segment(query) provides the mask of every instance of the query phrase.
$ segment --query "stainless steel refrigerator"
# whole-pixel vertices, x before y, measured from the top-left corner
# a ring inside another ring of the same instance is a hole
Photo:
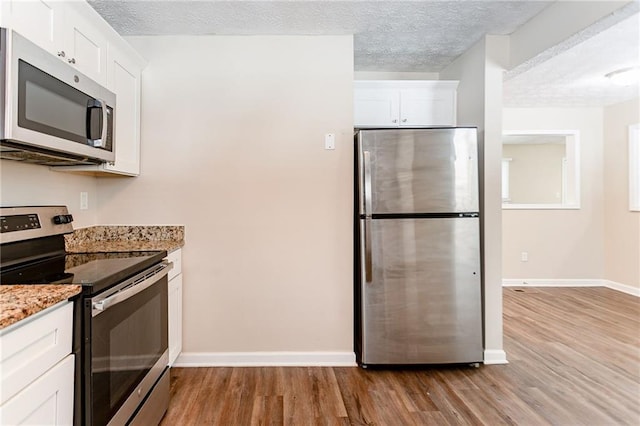
[[[439,128],[435,129],[376,129],[355,131],[355,348],[358,363],[364,367],[371,365],[475,363],[483,361],[483,337],[477,133],[476,128]]]

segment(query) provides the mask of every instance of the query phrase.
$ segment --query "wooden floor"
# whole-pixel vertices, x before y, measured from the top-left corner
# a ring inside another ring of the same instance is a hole
[[[171,369],[171,403],[161,425],[442,425],[453,424],[494,425],[505,424],[528,425],[640,425],[640,299],[612,290],[598,288],[504,288],[504,345],[509,361],[509,365],[385,370],[365,370],[358,368],[285,367],[281,368],[207,368]]]

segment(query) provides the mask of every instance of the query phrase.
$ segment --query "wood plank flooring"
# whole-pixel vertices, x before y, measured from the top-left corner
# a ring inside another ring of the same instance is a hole
[[[171,370],[171,402],[161,425],[458,425],[640,425],[640,299],[605,288],[504,288],[504,343],[509,365],[491,365],[474,368],[465,366],[392,369],[376,369],[315,367],[231,368],[176,368]]]

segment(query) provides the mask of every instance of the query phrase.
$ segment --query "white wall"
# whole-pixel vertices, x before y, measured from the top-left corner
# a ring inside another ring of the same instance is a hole
[[[129,37],[129,41],[149,62],[142,76],[142,176],[129,180],[99,179],[100,223],[163,224],[185,224],[186,244],[183,254],[184,276],[184,352],[322,351],[353,352],[352,197],[353,50],[351,36],[241,36]],[[336,151],[324,151],[324,133],[336,133]]]
[[[552,279],[595,280],[602,279],[604,274],[603,251],[603,167],[602,163],[603,149],[603,113],[601,108],[509,108],[504,110],[504,127],[505,131],[528,130],[579,130],[580,137],[581,208],[576,210],[503,210],[503,271],[505,279]],[[523,251],[528,253],[528,262],[522,262],[519,257]]]
[[[457,109],[458,125],[478,126],[479,132],[479,139],[481,154],[481,218],[483,230],[483,259],[485,342],[485,363],[496,363],[507,362],[503,349],[502,301],[501,232],[501,193],[500,189],[501,171],[502,97],[502,75],[508,59],[508,38],[504,36],[485,36],[482,40],[458,58],[440,73],[440,78],[444,80],[459,80]]]
[[[605,267],[604,278],[617,283],[637,289],[640,294],[640,212],[629,212],[628,193],[628,172],[629,168],[628,153],[628,126],[640,123],[640,101],[636,99],[604,108],[604,221]]]
[[[60,205],[67,205],[70,212],[74,217],[74,228],[78,228],[95,225],[97,221],[97,180],[93,177],[53,171],[45,166],[29,164],[8,160],[0,160],[0,205],[7,206]],[[80,211],[80,192],[87,192],[89,199],[89,209]]]

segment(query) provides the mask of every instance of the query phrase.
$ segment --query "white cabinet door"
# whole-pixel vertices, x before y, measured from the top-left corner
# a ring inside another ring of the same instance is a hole
[[[169,334],[168,332],[169,348],[169,365],[172,366],[182,349],[182,274],[179,274],[169,281],[169,287],[168,302],[169,306],[168,310]]]
[[[167,260],[173,263],[173,268],[169,271],[168,296],[168,318],[169,328],[168,332],[169,360],[169,365],[172,366],[176,359],[182,350],[182,290],[183,286],[182,277],[182,262],[181,249],[176,250],[168,253]]]
[[[51,307],[0,331],[0,403],[0,425],[16,425],[20,424],[41,425],[69,425],[73,424],[74,390],[74,355],[70,354],[72,349],[73,303],[65,302]]]
[[[3,329],[0,338],[0,403],[3,404],[17,393],[44,373],[70,353],[72,349],[72,336],[73,304],[68,302],[51,307],[33,316],[15,324],[10,328]]]
[[[106,62],[107,40],[106,35],[97,28],[91,20],[79,13],[76,8],[86,7],[90,8],[89,4],[64,2],[56,0],[3,0],[1,11],[3,15],[2,25],[16,31],[34,43],[72,65],[80,72],[101,84],[106,84]]]
[[[31,1],[17,0],[2,0],[0,7],[1,17],[1,25],[13,29],[39,46],[55,55],[60,54],[61,56],[64,49],[64,15],[65,9],[64,4],[58,1],[48,0]]]
[[[400,92],[400,126],[451,126],[455,125],[455,97],[452,93],[441,90],[423,89],[402,89]]]
[[[73,425],[74,389],[74,355],[68,355],[67,357],[5,403],[0,408],[0,424],[5,425]]]
[[[454,81],[386,80],[354,81],[354,127],[381,127],[386,128],[401,127],[456,126],[456,91],[458,82]]]
[[[356,88],[354,94],[354,121],[355,127],[391,127],[398,126],[399,110],[399,100],[397,90],[381,89]]]
[[[141,68],[135,60],[114,46],[110,44],[108,49],[107,62],[108,62],[106,87],[116,94],[115,135],[115,161],[111,163],[104,163],[99,165],[79,166],[70,166],[52,167],[53,170],[96,174],[94,175],[109,175],[138,176],[140,172],[140,115],[141,93]]]
[[[107,61],[107,38],[90,20],[80,14],[73,7],[68,7],[65,13],[65,38],[66,60],[75,67],[82,73],[102,85],[106,85]]]
[[[105,164],[105,170],[126,175],[137,176],[140,171],[140,67],[114,47],[110,46],[108,52],[108,62],[107,87],[116,94],[115,141],[116,147],[115,154],[116,158],[114,164]]]

